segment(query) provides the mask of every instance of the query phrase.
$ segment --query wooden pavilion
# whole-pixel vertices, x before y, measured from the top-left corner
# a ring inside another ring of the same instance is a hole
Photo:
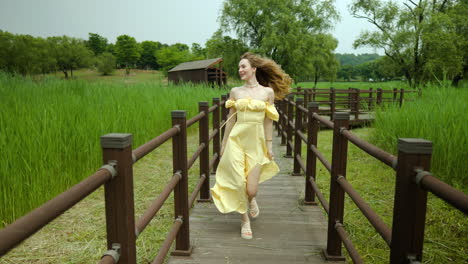
[[[223,66],[223,58],[217,58],[213,59],[201,60],[196,61],[186,62],[180,64],[173,68],[168,71],[168,80],[172,81],[176,84],[180,82],[188,82],[199,83],[203,82],[221,85],[226,84],[227,73],[222,70]]]

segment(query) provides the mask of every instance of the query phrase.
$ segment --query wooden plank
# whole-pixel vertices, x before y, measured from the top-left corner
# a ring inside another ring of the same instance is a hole
[[[194,248],[191,256],[186,257],[172,256],[168,259],[168,264],[223,263],[310,263],[334,263],[325,261],[319,252],[326,247],[326,238],[327,230],[325,217],[321,207],[304,205],[300,202],[303,201],[304,177],[291,177],[292,163],[290,159],[283,158],[274,159],[282,170],[278,175],[260,185],[257,199],[260,209],[260,215],[258,219],[250,221],[254,236],[252,240],[245,240],[240,237],[240,213],[220,214],[213,203],[197,203],[191,211],[190,222],[190,230],[191,244]],[[278,154],[282,152],[284,147],[279,146],[281,138],[274,138],[274,152]],[[211,185],[215,182],[214,176],[212,176]]]

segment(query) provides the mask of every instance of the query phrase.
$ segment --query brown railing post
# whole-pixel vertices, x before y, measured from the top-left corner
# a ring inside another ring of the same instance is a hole
[[[277,135],[278,137],[281,136],[282,133],[280,124],[282,119],[281,111],[282,111],[281,105],[283,101],[281,100],[277,100],[279,101],[275,101],[275,104],[279,114],[280,114],[278,122],[274,122],[275,125],[277,130]]]
[[[186,121],[186,111],[180,110],[171,111],[172,119],[172,125],[178,127],[179,133],[174,136],[172,140],[173,148],[173,173],[179,172],[181,174],[181,178],[174,189],[174,219],[181,217],[183,222],[177,234],[175,249],[172,253],[172,255],[181,256],[186,256],[190,255],[192,251],[192,247],[190,244],[189,221],[188,194],[188,180],[187,157],[187,144]]]
[[[132,134],[122,134],[114,133],[105,135],[101,137],[101,144],[103,151],[103,163],[107,164],[115,162],[117,167],[117,176],[105,184],[105,199],[106,217],[107,245],[108,249],[112,249],[112,244],[116,243],[120,244],[120,258],[119,263],[125,263],[132,264],[136,263],[136,240],[134,208],[133,177],[132,138]]]
[[[334,121],[333,120],[334,114],[336,110],[336,97],[335,88],[331,88],[330,91],[330,120]]]
[[[223,103],[222,102],[221,109],[221,120],[224,122],[227,118],[228,113],[228,109],[226,108],[225,103],[228,97],[226,96],[228,95],[221,95],[221,99]],[[224,126],[221,131],[221,137],[224,138],[225,128],[225,126]]]
[[[409,260],[422,261],[425,221],[427,198],[427,192],[418,186],[416,182],[416,174],[415,169],[419,168],[426,171],[430,171],[430,165],[432,150],[432,142],[423,139],[401,138],[398,141],[398,161],[396,171],[396,181],[392,230],[392,238],[390,246],[390,264],[409,263]]]
[[[338,182],[338,177],[346,177],[347,151],[348,141],[346,137],[340,134],[342,129],[348,129],[349,125],[349,113],[336,113],[334,117],[333,143],[332,150],[331,178],[330,189],[330,204],[328,222],[328,229],[327,248],[323,252],[325,259],[331,261],[335,261],[344,260],[341,250],[341,246],[342,242],[338,233],[335,227],[337,223],[343,224],[344,202],[344,191],[340,186]]]
[[[404,89],[402,88],[401,87],[400,91],[399,106],[402,107],[404,96]]]
[[[316,157],[315,153],[311,149],[312,144],[317,148],[317,142],[319,126],[319,122],[313,118],[313,113],[318,113],[319,108],[319,104],[316,102],[309,102],[308,107],[308,118],[309,122],[307,124],[307,163],[306,167],[305,188],[305,196],[304,203],[307,205],[317,205],[317,202],[315,202],[315,193],[310,182],[311,176],[315,182],[316,180]]]
[[[309,88],[305,88],[304,91],[305,95],[304,93],[304,99],[303,104],[306,108],[307,106],[309,101],[309,97],[308,99],[310,92],[309,94],[310,89]],[[303,119],[302,124],[306,124],[307,122],[307,115],[305,114],[303,114]],[[302,131],[305,132],[306,130],[306,126],[302,126]]]
[[[357,87],[355,90],[354,98],[355,104],[355,120],[359,120],[359,116],[360,102],[360,91]]]
[[[219,163],[220,159],[219,155],[220,151],[220,133],[219,129],[220,125],[220,110],[221,106],[220,103],[220,99],[219,97],[215,97],[214,99],[213,97],[213,105],[217,105],[218,106],[213,112],[212,126],[213,130],[218,128],[218,133],[216,133],[213,137],[213,155],[218,152],[218,156],[214,162],[213,168],[212,169],[213,173],[215,173]]]
[[[368,107],[368,111],[371,111],[372,107],[373,95],[373,88],[370,88],[369,91],[369,98]]]
[[[398,94],[397,88],[393,88],[393,102],[394,104],[397,100],[397,92]]]
[[[350,110],[351,111],[354,104],[352,101],[353,99],[353,90],[356,90],[353,88],[349,87],[348,90],[348,107]]]
[[[312,101],[316,101],[316,89],[314,86],[312,89]]]
[[[201,152],[199,157],[200,163],[200,179],[204,176],[206,177],[203,184],[200,189],[200,198],[196,201],[201,202],[211,202],[210,193],[210,186],[209,155],[209,115],[208,108],[209,110],[209,105],[207,101],[199,102],[199,112],[204,112],[205,116],[199,120],[199,144],[205,144],[204,148]]]
[[[283,133],[287,131],[287,123],[286,119],[287,113],[287,103],[285,100],[281,100],[280,106],[281,112],[280,120],[282,129],[281,130],[281,146],[285,146],[286,144],[286,137]]]
[[[303,114],[302,110],[299,109],[299,106],[302,106],[303,102],[303,98],[301,97],[296,97],[296,101],[295,114],[294,141],[293,168],[292,176],[300,176],[302,175],[301,171],[301,167],[299,162],[297,159],[297,155],[301,156],[301,148],[302,138],[297,134],[302,131],[302,124]]]
[[[294,111],[294,107],[291,103],[294,99],[294,95],[288,95],[287,115],[287,124],[286,129],[287,133],[286,146],[286,153],[284,157],[288,158],[292,158],[292,148],[289,143],[292,142],[293,134],[293,129],[290,124],[291,121],[292,123]]]
[[[383,90],[381,88],[377,88],[377,105],[381,105],[382,104],[382,100]]]

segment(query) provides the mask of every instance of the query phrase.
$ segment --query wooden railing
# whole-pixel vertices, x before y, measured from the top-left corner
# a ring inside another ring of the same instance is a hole
[[[432,151],[432,142],[422,139],[400,138],[398,142],[398,156],[396,157],[361,139],[349,130],[349,113],[341,112],[334,113],[333,122],[328,120],[319,114],[319,102],[310,102],[304,108],[304,98],[290,95],[285,99],[276,103],[280,113],[280,121],[276,124],[281,141],[287,147],[286,156],[294,159],[294,165],[292,175],[301,175],[305,172],[305,204],[311,205],[316,204],[316,196],[328,215],[328,230],[327,247],[323,251],[324,257],[328,260],[344,260],[341,250],[342,242],[354,263],[363,263],[362,259],[350,240],[343,225],[344,203],[344,193],[348,195],[388,245],[390,249],[390,258],[389,263],[419,263],[422,259],[422,249],[424,238],[425,217],[427,202],[427,191],[431,192],[464,213],[468,214],[468,195],[435,178],[430,172],[430,163]],[[392,227],[387,226],[383,220],[377,215],[346,179],[347,153],[348,141],[355,145],[388,166],[396,170],[396,183]],[[332,162],[329,162],[317,148],[317,137],[320,124],[333,130]],[[317,158],[331,174],[329,203],[324,197],[316,182],[316,164]],[[306,164],[302,161],[301,145],[303,141],[306,145]],[[302,123],[305,115],[309,121],[306,126]]]
[[[199,114],[186,121],[186,111],[172,111],[172,127],[155,138],[132,151],[132,134],[108,134],[101,137],[101,144],[103,151],[103,161],[105,165],[86,179],[17,220],[0,231],[0,257],[4,255],[19,244],[103,185],[105,189],[105,199],[107,242],[108,251],[103,256],[99,263],[136,263],[136,240],[158,212],[173,190],[174,192],[174,222],[170,231],[152,263],[162,263],[175,239],[177,243],[171,255],[190,255],[192,250],[189,234],[189,210],[193,205],[198,193],[200,194],[199,202],[211,201],[209,190],[210,185],[209,180],[210,172],[215,171],[219,162],[220,140],[219,128],[222,117],[227,117],[227,111],[223,104],[227,98],[225,94],[220,98],[213,98],[213,104],[210,108],[207,102],[199,102]],[[170,139],[172,139],[173,151],[173,173],[171,179],[163,190],[139,219],[135,222],[133,184],[133,164]],[[187,128],[199,121],[199,146],[193,155],[187,160]],[[189,198],[188,190],[188,171],[195,162],[200,157],[200,178]],[[213,158],[209,158],[209,141],[213,141]],[[209,127],[209,113],[213,113],[211,133]]]
[[[330,89],[312,88],[304,88],[298,87],[290,94],[299,95],[304,99],[304,105],[306,105],[310,102],[318,102],[323,109],[319,109],[319,114],[323,115],[327,115],[333,118],[335,112],[349,112],[354,118],[353,122],[358,122],[360,119],[359,114],[366,114],[373,111],[375,107],[390,103],[397,104],[401,107],[404,101],[410,101],[413,99],[406,98],[405,94],[415,93],[418,91],[393,88],[392,90],[384,90],[380,88],[375,89],[371,88],[363,90],[355,88],[342,89],[328,88]]]

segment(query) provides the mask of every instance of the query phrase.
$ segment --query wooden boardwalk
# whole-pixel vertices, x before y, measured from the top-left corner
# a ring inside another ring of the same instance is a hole
[[[283,157],[287,148],[279,146],[280,138],[274,137],[273,146],[276,157],[275,159],[281,169],[280,173],[271,179],[261,184],[257,198],[260,209],[260,217],[251,223],[254,238],[250,240],[245,240],[240,237],[240,217],[239,213],[222,214],[218,212],[213,203],[196,203],[191,212],[190,221],[191,242],[194,248],[191,257],[179,257],[171,256],[168,263],[173,264],[182,264],[211,263],[215,264],[253,263],[263,264],[280,263],[334,263],[323,261],[320,251],[326,247],[327,225],[324,213],[319,206],[306,206],[302,204],[305,180],[303,176],[291,176],[293,162],[289,159]],[[214,175],[209,183],[214,184]]]

